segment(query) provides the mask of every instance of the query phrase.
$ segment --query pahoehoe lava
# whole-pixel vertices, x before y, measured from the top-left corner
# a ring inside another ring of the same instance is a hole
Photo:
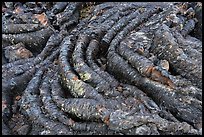
[[[105,2],[2,2],[2,135],[9,135],[107,135],[202,135],[202,130],[202,8],[202,2]]]

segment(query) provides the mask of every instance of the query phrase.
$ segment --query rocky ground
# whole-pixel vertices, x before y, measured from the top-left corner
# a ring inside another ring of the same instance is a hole
[[[163,135],[202,135],[202,129],[202,7],[202,2],[180,2],[170,3],[156,2],[152,3],[134,2],[50,2],[2,2],[2,135],[80,135],[84,134],[89,135]]]

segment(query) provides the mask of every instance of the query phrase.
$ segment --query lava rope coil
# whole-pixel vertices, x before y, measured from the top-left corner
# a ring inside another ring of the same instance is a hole
[[[177,2],[171,3],[153,2],[57,2],[2,2],[2,135],[9,135],[123,135],[202,135],[202,2]]]

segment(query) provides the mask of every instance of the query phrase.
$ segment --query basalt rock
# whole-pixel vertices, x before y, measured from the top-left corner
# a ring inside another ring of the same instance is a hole
[[[202,135],[202,129],[202,36],[201,32],[202,24],[201,16],[202,4],[198,2],[176,2],[168,3],[158,2],[152,3],[132,2],[20,2],[3,2],[2,9],[2,129],[2,135],[119,135]]]

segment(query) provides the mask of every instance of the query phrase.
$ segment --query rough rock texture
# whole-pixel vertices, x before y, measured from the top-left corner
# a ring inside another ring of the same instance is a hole
[[[198,2],[180,2],[174,3],[152,2],[103,2],[99,3],[94,2],[3,2],[2,9],[2,124],[2,135],[94,135],[169,135],[202,135],[202,25],[202,3]]]

